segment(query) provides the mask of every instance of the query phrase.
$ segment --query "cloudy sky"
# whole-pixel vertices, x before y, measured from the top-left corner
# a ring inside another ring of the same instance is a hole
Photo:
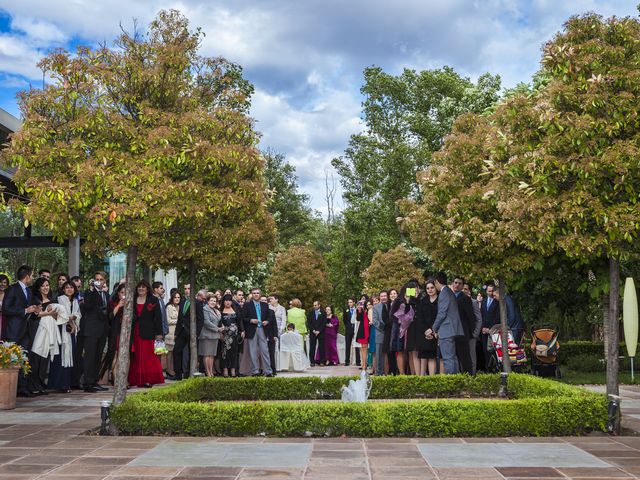
[[[399,73],[403,68],[428,69],[449,65],[473,79],[485,71],[500,74],[506,87],[528,80],[538,67],[541,45],[560,29],[569,15],[592,11],[608,16],[637,15],[636,2],[619,0],[341,0],[135,0],[0,0],[0,106],[17,116],[15,93],[29,85],[40,86],[42,74],[36,67],[38,60],[51,49],[110,41],[118,34],[120,24],[131,27],[134,18],[144,27],[160,9],[177,8],[187,15],[194,26],[201,26],[206,34],[203,46],[203,54],[222,55],[244,67],[246,76],[256,86],[252,114],[262,135],[262,145],[283,153],[296,166],[302,190],[311,195],[313,208],[324,211],[324,177],[332,158],[342,153],[350,136],[361,128],[360,114],[362,71],[366,66],[377,65],[392,73]]]

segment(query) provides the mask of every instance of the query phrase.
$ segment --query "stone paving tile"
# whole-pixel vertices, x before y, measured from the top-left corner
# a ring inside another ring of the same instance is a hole
[[[46,474],[43,476],[38,477],[38,480],[101,480],[105,479],[108,475],[108,473],[97,475],[82,475],[82,474],[71,476],[68,475]]]
[[[508,440],[513,443],[523,444],[530,443],[551,443],[555,444],[560,443],[565,443],[564,441],[556,437],[507,437]]]
[[[181,467],[168,467],[146,466],[143,467],[139,466],[124,465],[116,469],[113,473],[122,476],[160,476],[171,477],[181,473],[179,472],[184,469]]]
[[[180,475],[175,477],[174,477],[170,480],[234,480],[238,477],[234,476],[211,476],[197,477]]]
[[[72,462],[71,465],[96,465],[109,466],[124,465],[129,463],[134,460],[135,457],[109,457],[89,456],[85,456],[77,459]]]
[[[36,465],[62,465],[73,461],[77,458],[72,456],[67,456],[45,455],[35,454],[37,455],[28,455],[20,458],[11,463],[15,464]]]
[[[306,469],[305,478],[316,476],[325,476],[329,477],[346,476],[350,478],[353,476],[363,475],[370,476],[366,467],[330,466],[325,466],[319,467],[311,466]]]
[[[105,478],[109,480],[169,480],[173,477],[161,476],[155,476],[157,475],[147,476],[138,475],[130,476],[124,476],[117,474],[113,474]]]
[[[424,444],[419,445],[420,451],[430,465],[438,467],[496,467],[539,466],[542,459],[547,466],[579,467],[583,466],[600,467],[606,467],[610,465],[580,449],[568,444],[538,444],[530,443],[525,445],[500,443],[481,444],[468,444],[463,448],[455,444],[428,445]]]
[[[630,474],[617,468],[601,468],[597,469],[577,467],[573,468],[564,468],[560,467],[556,469],[568,477],[597,478],[631,478]]]
[[[19,465],[14,463],[5,464],[0,467],[0,474],[6,475],[13,474],[41,474],[51,470],[55,467],[54,466],[48,465]]]
[[[217,476],[223,477],[227,477],[231,476],[234,477],[238,476],[243,469],[242,467],[187,467],[182,469],[180,473],[181,476],[195,477],[199,478],[212,475]]]
[[[370,471],[372,475],[382,476],[386,476],[386,478],[414,477],[435,478],[435,475],[432,469],[426,465],[420,467],[418,466],[408,467],[403,465],[399,465],[382,467],[371,467]]]
[[[360,451],[364,451],[364,444],[360,443],[317,443],[313,442],[313,452],[326,451],[348,451],[353,452]]]
[[[319,467],[317,468],[328,467],[340,466],[347,467],[358,467],[367,468],[367,460],[363,457],[359,458],[310,458],[308,465],[311,467]]]
[[[622,467],[640,467],[640,456],[635,455],[637,456],[621,458],[617,457],[606,457],[602,459],[613,465],[616,465]]]
[[[407,467],[420,466],[426,465],[426,462],[422,456],[418,458],[405,458],[399,459],[392,456],[385,456],[375,457],[370,455],[368,458],[369,463],[371,467],[375,466],[380,467],[392,466],[400,464]]]
[[[495,468],[456,468],[444,467],[442,468],[435,468],[434,470],[439,480],[453,480],[466,478],[483,479],[501,479],[503,478]]]
[[[22,455],[17,455],[19,454],[13,455],[8,455],[0,454],[0,465],[7,463],[12,462],[22,457]]]
[[[517,477],[521,478],[530,477],[557,478],[562,478],[565,476],[554,468],[546,467],[496,467],[496,470],[505,477]]]
[[[333,450],[317,450],[313,449],[312,452],[312,459],[321,458],[344,459],[351,459],[360,455],[358,452],[351,451]],[[363,450],[362,457],[364,454]]]
[[[305,469],[301,468],[288,469],[284,468],[265,469],[255,468],[244,468],[238,476],[239,479],[254,478],[270,479],[277,478],[285,478],[289,479],[302,477],[304,473]]]
[[[58,468],[54,470],[51,474],[69,477],[73,478],[74,476],[83,475],[96,475],[109,474],[111,471],[104,466],[90,465],[74,464],[70,464]],[[115,468],[111,470],[118,470]]]

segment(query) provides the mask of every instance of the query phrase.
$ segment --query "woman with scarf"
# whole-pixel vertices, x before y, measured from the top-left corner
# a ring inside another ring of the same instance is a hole
[[[66,281],[59,286],[62,293],[58,296],[58,302],[61,308],[56,320],[60,338],[60,348],[59,353],[55,355],[53,359],[50,363],[48,381],[48,388],[62,393],[66,393],[70,392],[72,380],[73,366],[73,346],[75,342],[81,315],[79,304],[76,298],[77,292],[76,286],[72,282]]]
[[[418,283],[412,280],[402,287],[399,295],[393,303],[390,312],[390,314],[393,320],[393,324],[390,350],[396,353],[398,372],[401,376],[406,373],[406,355],[408,332],[410,326],[414,319],[416,302],[416,296],[418,292]]]
[[[244,337],[244,331],[243,324],[239,309],[234,304],[232,294],[225,294],[222,299],[223,304],[221,310],[220,326],[223,327],[223,336],[221,354],[221,362],[224,377],[236,377],[236,368],[238,361],[239,344]]]
[[[53,345],[50,341],[51,333],[48,325],[52,322],[46,321],[40,325],[42,318],[48,317],[47,320],[51,318],[55,320],[58,314],[56,311],[47,311],[47,308],[53,303],[50,299],[50,283],[48,279],[40,276],[35,282],[32,289],[31,305],[37,305],[42,307],[39,313],[33,312],[27,317],[30,338],[33,339],[29,354],[29,362],[31,366],[31,373],[27,376],[28,388],[31,392],[38,394],[47,394],[46,390],[45,381],[49,362],[48,358],[51,351],[49,346]]]

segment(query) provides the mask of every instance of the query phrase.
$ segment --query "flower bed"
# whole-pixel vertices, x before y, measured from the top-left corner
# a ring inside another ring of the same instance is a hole
[[[345,403],[339,401],[341,386],[347,384],[351,377],[335,377],[324,379],[304,377],[293,378],[193,379],[154,391],[132,394],[121,406],[111,408],[111,421],[120,434],[141,435],[243,436],[248,435],[289,436],[355,436],[359,437],[410,436],[430,437],[522,435],[526,436],[573,435],[604,429],[607,417],[606,401],[604,396],[552,381],[526,375],[512,374],[509,378],[510,399],[494,399],[500,382],[499,375],[414,377],[374,377],[370,399],[391,399],[385,402]],[[317,402],[285,402],[277,400],[326,400]]]

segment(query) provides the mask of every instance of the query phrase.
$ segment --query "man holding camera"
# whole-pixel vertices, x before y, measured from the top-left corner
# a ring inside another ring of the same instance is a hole
[[[81,326],[79,333],[79,343],[78,348],[83,350],[84,376],[84,392],[94,392],[108,390],[98,384],[98,374],[104,349],[108,334],[108,318],[107,311],[109,298],[105,272],[97,271],[89,283],[89,287],[84,294],[84,309]]]

